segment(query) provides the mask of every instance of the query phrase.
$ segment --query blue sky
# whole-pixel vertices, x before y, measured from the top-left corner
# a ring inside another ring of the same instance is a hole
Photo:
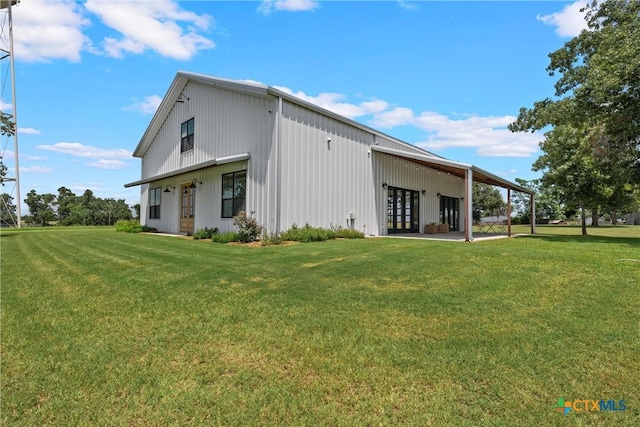
[[[554,78],[547,75],[548,55],[585,27],[578,2],[540,1],[457,2],[407,1],[344,2],[340,1],[284,0],[242,2],[152,0],[146,1],[92,0],[83,1],[25,0],[13,8],[21,187],[22,199],[29,190],[54,193],[63,185],[80,195],[88,187],[99,197],[125,198],[130,204],[139,203],[139,188],[125,189],[122,184],[140,179],[140,160],[131,156],[178,69],[227,78],[256,81],[283,89],[309,101],[448,158],[471,163],[510,180],[537,178],[530,165],[539,155],[540,134],[511,134],[506,128],[521,108],[553,94]],[[10,113],[9,60],[4,59],[0,75],[3,82],[0,107]],[[14,171],[13,140],[2,139],[5,164]],[[7,43],[6,11],[1,12],[3,46]],[[13,194],[10,182],[2,191]]]

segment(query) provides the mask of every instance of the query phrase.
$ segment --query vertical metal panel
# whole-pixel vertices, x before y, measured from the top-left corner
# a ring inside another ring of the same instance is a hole
[[[309,224],[322,227],[337,226],[347,227],[351,225],[348,219],[352,212],[355,218],[353,227],[368,234],[375,233],[376,224],[375,211],[375,197],[372,186],[373,177],[369,145],[373,139],[371,134],[339,121],[285,100],[283,111],[281,158],[282,178],[281,182],[282,200],[281,218],[282,229],[286,229],[295,223],[299,225]]]

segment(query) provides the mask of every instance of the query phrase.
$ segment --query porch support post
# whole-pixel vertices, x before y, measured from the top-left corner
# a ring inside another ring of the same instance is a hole
[[[511,237],[511,188],[507,186],[507,231],[508,237]]]
[[[466,169],[465,176],[465,223],[465,242],[473,241],[473,223],[472,208],[473,204],[472,195],[473,173],[470,167],[469,169]]]
[[[531,234],[535,234],[536,230],[536,225],[535,220],[536,216],[535,211],[535,203],[534,194],[531,194],[531,221]]]

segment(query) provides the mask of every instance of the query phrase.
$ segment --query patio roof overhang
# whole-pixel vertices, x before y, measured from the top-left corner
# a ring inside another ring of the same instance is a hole
[[[248,160],[250,157],[250,153],[244,153],[235,155],[217,158],[194,165],[175,170],[175,171],[157,175],[129,183],[125,184],[124,187],[127,188],[149,183],[195,171],[205,169],[211,167],[239,161]]]
[[[413,153],[379,146],[372,146],[371,150],[387,154],[423,165],[435,170],[448,173],[464,179],[467,171],[471,170],[473,173],[473,181],[482,183],[511,189],[532,195],[532,191],[517,184],[504,179],[473,165],[431,156],[424,154]]]

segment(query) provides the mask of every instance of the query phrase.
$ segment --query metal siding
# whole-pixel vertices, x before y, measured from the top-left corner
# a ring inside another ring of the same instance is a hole
[[[281,185],[282,197],[281,226],[284,231],[294,224],[326,227],[335,226],[349,227],[347,219],[351,212],[355,214],[354,228],[367,233],[375,232],[375,212],[374,193],[371,185],[373,178],[369,145],[373,139],[371,134],[329,117],[295,104],[284,101],[282,130],[281,169],[282,176]],[[332,140],[327,143],[328,136]]]
[[[464,196],[464,180],[455,176],[442,172],[390,155],[382,153],[374,153],[375,187],[378,201],[377,210],[379,219],[378,226],[378,233],[386,236],[387,206],[387,191],[381,187],[384,182],[389,186],[419,191],[426,190],[426,195],[420,195],[419,231],[423,231],[425,225],[431,222],[439,223],[439,212],[440,206],[437,193],[447,196],[460,198]],[[461,201],[460,214],[460,231],[464,231],[464,210]]]
[[[259,221],[267,227],[274,223],[275,208],[273,200],[275,170],[272,159],[274,127],[276,112],[276,99],[260,97],[189,82],[182,93],[190,99],[174,106],[142,159],[142,179],[219,158],[248,152],[252,155],[247,166],[247,209],[254,212]],[[194,176],[203,182],[203,191],[213,194],[221,188],[214,188],[223,172],[238,165],[229,164],[187,174],[189,182]],[[149,225],[164,231],[178,232],[178,202],[177,197],[165,215],[165,207],[170,204],[162,203],[160,220],[149,220]],[[232,229],[226,222],[220,223],[220,210],[201,210],[196,200],[196,228],[216,226],[222,231]],[[180,124],[195,116],[194,151],[180,154]],[[181,176],[162,180],[159,184],[179,186]],[[211,201],[205,201],[207,205],[215,206],[220,204],[219,196]],[[142,189],[141,200],[146,201],[147,195]],[[195,198],[200,199],[198,190]]]

